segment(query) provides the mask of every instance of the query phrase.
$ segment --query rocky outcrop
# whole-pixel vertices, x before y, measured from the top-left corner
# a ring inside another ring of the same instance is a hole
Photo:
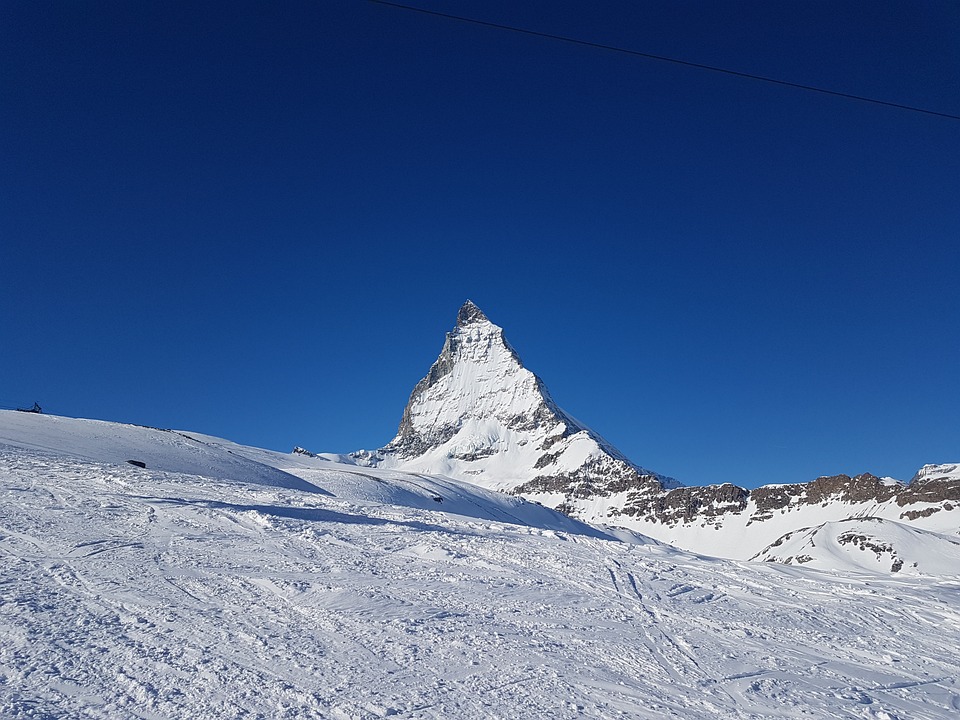
[[[751,558],[760,561],[803,565],[820,569],[846,569],[860,572],[918,574],[957,575],[960,570],[960,541],[942,534],[929,532],[895,521],[878,517],[860,517],[823,523],[817,526],[798,529],[784,534]]]
[[[696,487],[683,487],[644,494],[630,494],[624,507],[618,514],[629,517],[640,518],[666,525],[681,523],[689,523],[699,520],[709,522],[728,513],[742,512],[746,508],[749,495],[749,490],[730,484]]]
[[[947,465],[930,465],[924,466],[896,498],[898,504],[902,506],[921,502],[950,504],[955,503],[960,503],[960,465],[954,464]]]
[[[927,466],[941,469],[936,473],[919,475],[908,484],[881,479],[867,472],[853,477],[843,474],[818,478],[808,483],[769,485],[750,490],[730,484],[657,490],[654,484],[648,485],[645,492],[629,493],[622,507],[615,510],[610,516],[615,523],[618,518],[630,518],[670,526],[695,523],[717,526],[724,517],[749,512],[745,526],[770,520],[777,514],[813,506],[838,508],[842,516],[844,507],[891,504],[901,508],[898,519],[908,521],[960,507],[960,466]],[[572,497],[587,497],[580,491]],[[529,483],[520,490],[534,489]],[[615,487],[599,484],[602,489]]]
[[[618,459],[601,457],[590,460],[570,471],[550,475],[546,473],[513,488],[514,494],[564,494],[574,498],[603,497],[626,491],[659,494],[664,491],[663,478],[658,475],[642,472],[633,466]],[[541,467],[551,467],[556,460],[556,456],[545,456]]]

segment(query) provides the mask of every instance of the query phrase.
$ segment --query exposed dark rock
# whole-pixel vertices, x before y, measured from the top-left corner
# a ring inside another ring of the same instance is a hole
[[[514,488],[512,492],[516,494],[560,493],[570,498],[609,497],[614,494],[630,490],[651,494],[661,493],[664,489],[658,475],[644,474],[628,463],[612,457],[606,457],[588,461],[572,472],[541,475]],[[538,467],[547,467],[555,458],[551,458]]]
[[[623,514],[671,525],[680,522],[690,522],[696,519],[708,519],[715,518],[728,512],[741,513],[746,507],[750,491],[731,484],[697,487],[682,487],[660,492],[649,492],[645,495],[632,496],[623,510]],[[647,488],[653,489],[648,483]]]
[[[935,506],[931,506],[920,510],[911,510],[905,511],[900,515],[901,519],[905,519],[911,521],[924,517],[928,517],[947,508],[943,508]]]
[[[464,326],[474,322],[489,322],[484,313],[469,299],[461,306],[457,316],[457,326]]]
[[[469,452],[457,453],[451,455],[451,457],[457,459],[465,461],[475,461],[485,457],[488,457],[496,453],[496,449],[491,447],[483,447]]]
[[[807,483],[763,486],[752,491],[751,495],[760,513],[766,513],[797,504],[820,504],[825,501],[868,502],[886,502],[896,495],[898,488],[904,488],[902,484],[886,484],[874,475],[865,473],[852,478],[846,475],[824,476]]]
[[[939,503],[960,502],[960,477],[934,474],[925,476],[918,475],[897,495],[896,502],[901,506],[922,502],[927,503]],[[943,509],[947,509],[945,504]]]
[[[560,453],[556,454],[546,453],[538,459],[534,465],[535,469],[541,469],[553,463],[558,459]]]
[[[771,519],[775,512],[806,505],[823,505],[837,503],[857,504],[864,503],[880,504],[895,501],[900,507],[920,503],[943,503],[940,507],[928,507],[916,510],[908,510],[901,514],[903,519],[911,520],[954,508],[952,503],[960,503],[960,479],[948,476],[935,476],[916,479],[907,485],[884,481],[869,472],[852,477],[846,475],[824,476],[807,483],[763,486],[752,491],[730,484],[700,487],[684,487],[658,492],[647,492],[630,496],[620,514],[669,525],[681,522],[710,521],[728,513],[739,514],[747,508],[751,498],[755,508],[746,525]],[[574,496],[583,496],[581,491]]]

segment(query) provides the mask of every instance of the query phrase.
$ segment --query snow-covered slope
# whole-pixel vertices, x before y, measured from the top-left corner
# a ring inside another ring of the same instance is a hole
[[[197,475],[232,482],[242,482],[310,491],[318,489],[303,480],[269,465],[243,457],[226,448],[220,448],[199,440],[189,433],[134,425],[0,410],[0,445],[51,452],[61,457],[66,456],[103,463],[122,464],[131,461],[142,462],[148,470],[158,470]]]
[[[927,719],[953,717],[960,709],[960,582],[942,578],[824,573],[802,567],[701,558],[658,544],[641,545],[510,521],[493,511],[461,512],[485,497],[519,501],[496,493],[460,497],[461,487],[434,480],[336,465],[322,459],[270,453],[190,433],[204,448],[205,458],[232,457],[247,480],[231,477],[227,464],[205,460],[208,476],[156,469],[182,460],[183,448],[163,434],[142,436],[139,429],[99,427],[118,457],[104,460],[87,423],[63,419],[47,424],[42,443],[10,438],[12,425],[36,419],[0,415],[0,717],[7,718],[298,718],[684,718],[689,719],[826,717]],[[251,468],[274,463],[308,478],[326,491],[260,482]],[[142,469],[124,462],[132,441],[155,466]],[[519,513],[526,505],[499,506]]]
[[[360,451],[353,456],[359,463],[458,478],[486,487],[525,493],[539,492],[587,495],[614,489],[659,490],[664,482],[671,487],[676,483],[631,463],[605,440],[557,407],[541,380],[524,366],[506,339],[501,328],[493,324],[469,299],[459,310],[456,326],[448,335],[441,353],[429,372],[415,387],[401,419],[397,437],[377,452]],[[563,503],[549,502],[555,507]]]
[[[286,454],[246,446],[199,433],[165,430],[133,425],[0,410],[0,448],[28,449],[58,457],[72,457],[95,462],[98,467],[128,466],[131,458],[147,465],[135,470],[141,478],[163,471],[210,481],[262,485],[330,495],[352,502],[386,504],[424,509],[440,507],[448,513],[598,537],[609,537],[606,533],[548,508],[516,497],[444,478],[353,466],[301,454]],[[651,542],[646,538],[632,534],[632,542]]]
[[[922,530],[889,520],[869,517],[824,523],[816,527],[800,529],[785,535],[759,553],[752,559],[803,565],[818,569],[949,576],[960,576],[960,539]]]

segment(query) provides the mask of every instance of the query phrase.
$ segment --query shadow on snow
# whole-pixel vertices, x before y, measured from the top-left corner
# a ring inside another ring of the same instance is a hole
[[[379,526],[391,525],[407,527],[414,530],[450,533],[456,532],[443,526],[415,521],[409,521],[380,518],[319,508],[302,508],[273,505],[237,504],[211,500],[149,497],[141,496],[144,501],[160,504],[200,507],[238,513],[253,511],[271,517],[309,522],[325,522],[349,524],[380,525]]]

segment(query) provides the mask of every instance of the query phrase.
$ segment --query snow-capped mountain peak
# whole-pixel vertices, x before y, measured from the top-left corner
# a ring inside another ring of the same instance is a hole
[[[564,495],[579,487],[592,493],[611,483],[637,488],[657,485],[663,478],[633,465],[610,444],[559,408],[540,379],[526,368],[498,325],[493,324],[474,303],[468,299],[458,311],[456,326],[447,334],[441,353],[424,378],[415,387],[404,410],[397,436],[376,454],[357,453],[357,460],[390,467],[441,474],[500,489]]]
[[[458,311],[456,325],[447,335],[440,355],[413,390],[394,439],[378,451],[352,453],[351,463],[448,477],[490,488],[509,491],[587,522],[620,526],[693,551],[747,559],[781,536],[797,529],[866,514],[921,526],[926,530],[955,534],[960,505],[960,464],[926,465],[909,484],[868,474],[824,476],[808,483],[772,484],[750,490],[730,484],[688,487],[635,465],[597,434],[558,407],[540,379],[526,368],[499,328],[469,299]]]
[[[531,429],[534,425],[573,423],[549,402],[538,378],[524,367],[518,355],[505,339],[502,328],[491,323],[479,308],[468,300],[458,312],[456,327],[448,333],[441,353],[426,375],[416,386],[404,411],[397,437],[383,451],[403,457],[417,456],[428,449],[445,443],[469,425],[484,425],[467,429],[472,435],[479,434],[466,445],[490,450],[506,429],[523,428]]]

